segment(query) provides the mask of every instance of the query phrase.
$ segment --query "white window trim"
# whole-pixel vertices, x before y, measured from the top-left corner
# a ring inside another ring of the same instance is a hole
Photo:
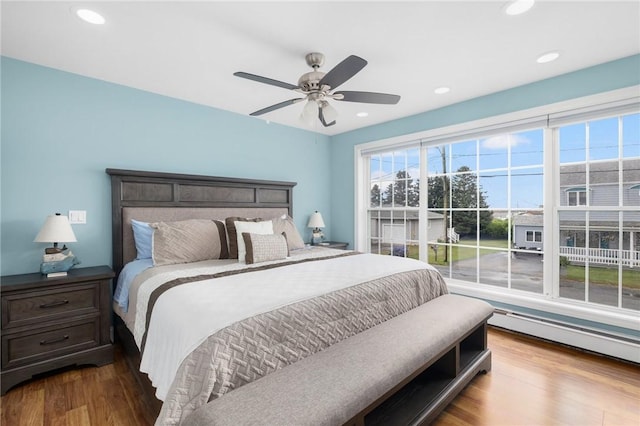
[[[432,140],[466,132],[471,132],[475,129],[486,128],[520,120],[526,120],[536,116],[556,114],[563,117],[563,125],[572,121],[570,111],[583,109],[590,110],[597,109],[597,105],[640,102],[640,85],[624,88],[547,105],[444,127],[354,145],[354,180],[355,184],[354,211],[354,250],[366,251],[367,225],[368,221],[358,219],[366,216],[369,194],[365,189],[369,182],[364,177],[368,175],[368,165],[363,156],[367,152],[398,149],[417,144],[421,140],[428,139]],[[611,309],[605,305],[595,308],[569,299],[555,300],[560,295],[551,292],[557,292],[559,262],[544,262],[544,277],[553,277],[553,281],[545,278],[543,286],[543,294],[527,293],[511,289],[507,293],[491,286],[481,285],[472,286],[447,277],[446,281],[452,292],[519,306],[630,329],[638,329],[638,313],[630,310],[628,314],[620,309]],[[553,183],[559,181],[559,171],[554,169],[553,173],[545,174],[545,188],[554,188],[545,192],[544,199],[545,204],[554,206],[553,215],[557,217],[560,192]],[[543,241],[550,241],[554,246],[554,252],[558,252],[559,241],[553,236],[559,234],[557,223],[551,215],[545,215],[544,222]],[[546,149],[544,162],[553,161],[557,164],[559,159],[552,149]],[[424,239],[421,234],[420,258],[427,256]],[[545,140],[550,140],[554,132],[548,126],[544,131]],[[422,184],[420,190],[421,199],[427,186]],[[576,116],[575,122],[585,118]],[[426,148],[422,145],[421,156]],[[422,217],[422,208],[420,220],[427,219]],[[555,223],[556,229],[551,228]]]

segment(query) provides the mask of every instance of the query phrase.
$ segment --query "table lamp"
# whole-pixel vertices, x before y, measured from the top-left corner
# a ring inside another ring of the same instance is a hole
[[[33,241],[36,242],[53,243],[53,246],[45,249],[45,254],[52,254],[59,253],[67,249],[66,246],[59,248],[57,243],[76,242],[77,240],[66,215],[65,217],[59,213],[55,213],[57,214],[48,216],[39,232]]]
[[[46,247],[40,270],[42,274],[52,277],[65,276],[70,269],[79,262],[70,250],[66,253],[63,251],[67,250],[66,245],[61,248],[58,247],[58,243],[73,242],[77,241],[67,217],[57,213],[48,217],[34,240],[36,242],[53,243],[53,247]]]
[[[312,228],[312,239],[311,244],[317,244],[321,242],[324,236],[320,228],[324,228],[325,226],[322,215],[317,211],[311,215],[308,223],[307,227]]]

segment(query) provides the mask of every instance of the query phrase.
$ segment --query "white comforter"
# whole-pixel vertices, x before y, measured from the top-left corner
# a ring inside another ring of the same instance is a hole
[[[430,269],[429,265],[415,260],[368,254],[361,254],[316,261],[299,263],[276,268],[239,274],[185,284],[167,290],[156,302],[152,314],[140,367],[141,371],[147,373],[156,389],[156,398],[164,400],[181,363],[188,355],[209,336],[223,328],[251,316],[271,311],[280,307],[391,274],[420,269]],[[129,313],[129,322],[134,316],[133,333],[139,348],[146,328],[146,308],[152,291],[164,283],[182,276],[194,276],[244,268],[251,266],[228,261],[211,261],[188,265],[183,271],[165,267],[166,272],[149,273],[153,278],[132,285],[132,302],[135,301],[135,311]],[[330,256],[343,252],[320,247],[294,252],[293,259]]]

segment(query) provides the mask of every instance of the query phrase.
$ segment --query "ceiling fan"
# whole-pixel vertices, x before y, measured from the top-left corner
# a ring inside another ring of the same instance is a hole
[[[292,90],[301,93],[304,97],[287,100],[256,111],[249,115],[257,116],[306,100],[308,100],[301,114],[301,119],[311,125],[317,116],[325,128],[336,124],[337,111],[329,104],[328,100],[378,104],[397,104],[401,97],[397,95],[373,92],[351,91],[333,91],[352,77],[367,65],[367,61],[355,55],[349,56],[327,73],[317,70],[324,64],[324,54],[315,52],[305,55],[306,63],[312,67],[313,71],[303,74],[296,85],[245,72],[235,72],[233,75],[251,80]]]

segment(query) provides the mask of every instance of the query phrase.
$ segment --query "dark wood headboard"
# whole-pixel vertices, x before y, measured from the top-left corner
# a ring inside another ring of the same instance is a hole
[[[192,212],[196,209],[216,208],[223,211],[230,216],[234,216],[234,208],[239,212],[246,212],[248,208],[260,211],[286,212],[293,217],[293,188],[296,182],[271,181],[181,174],[113,169],[108,168],[105,172],[111,176],[112,212],[113,268],[117,275],[127,261],[132,259],[125,259],[126,251],[123,246],[123,229],[124,225],[123,212],[128,208],[157,208],[161,211],[171,208],[188,208]]]

